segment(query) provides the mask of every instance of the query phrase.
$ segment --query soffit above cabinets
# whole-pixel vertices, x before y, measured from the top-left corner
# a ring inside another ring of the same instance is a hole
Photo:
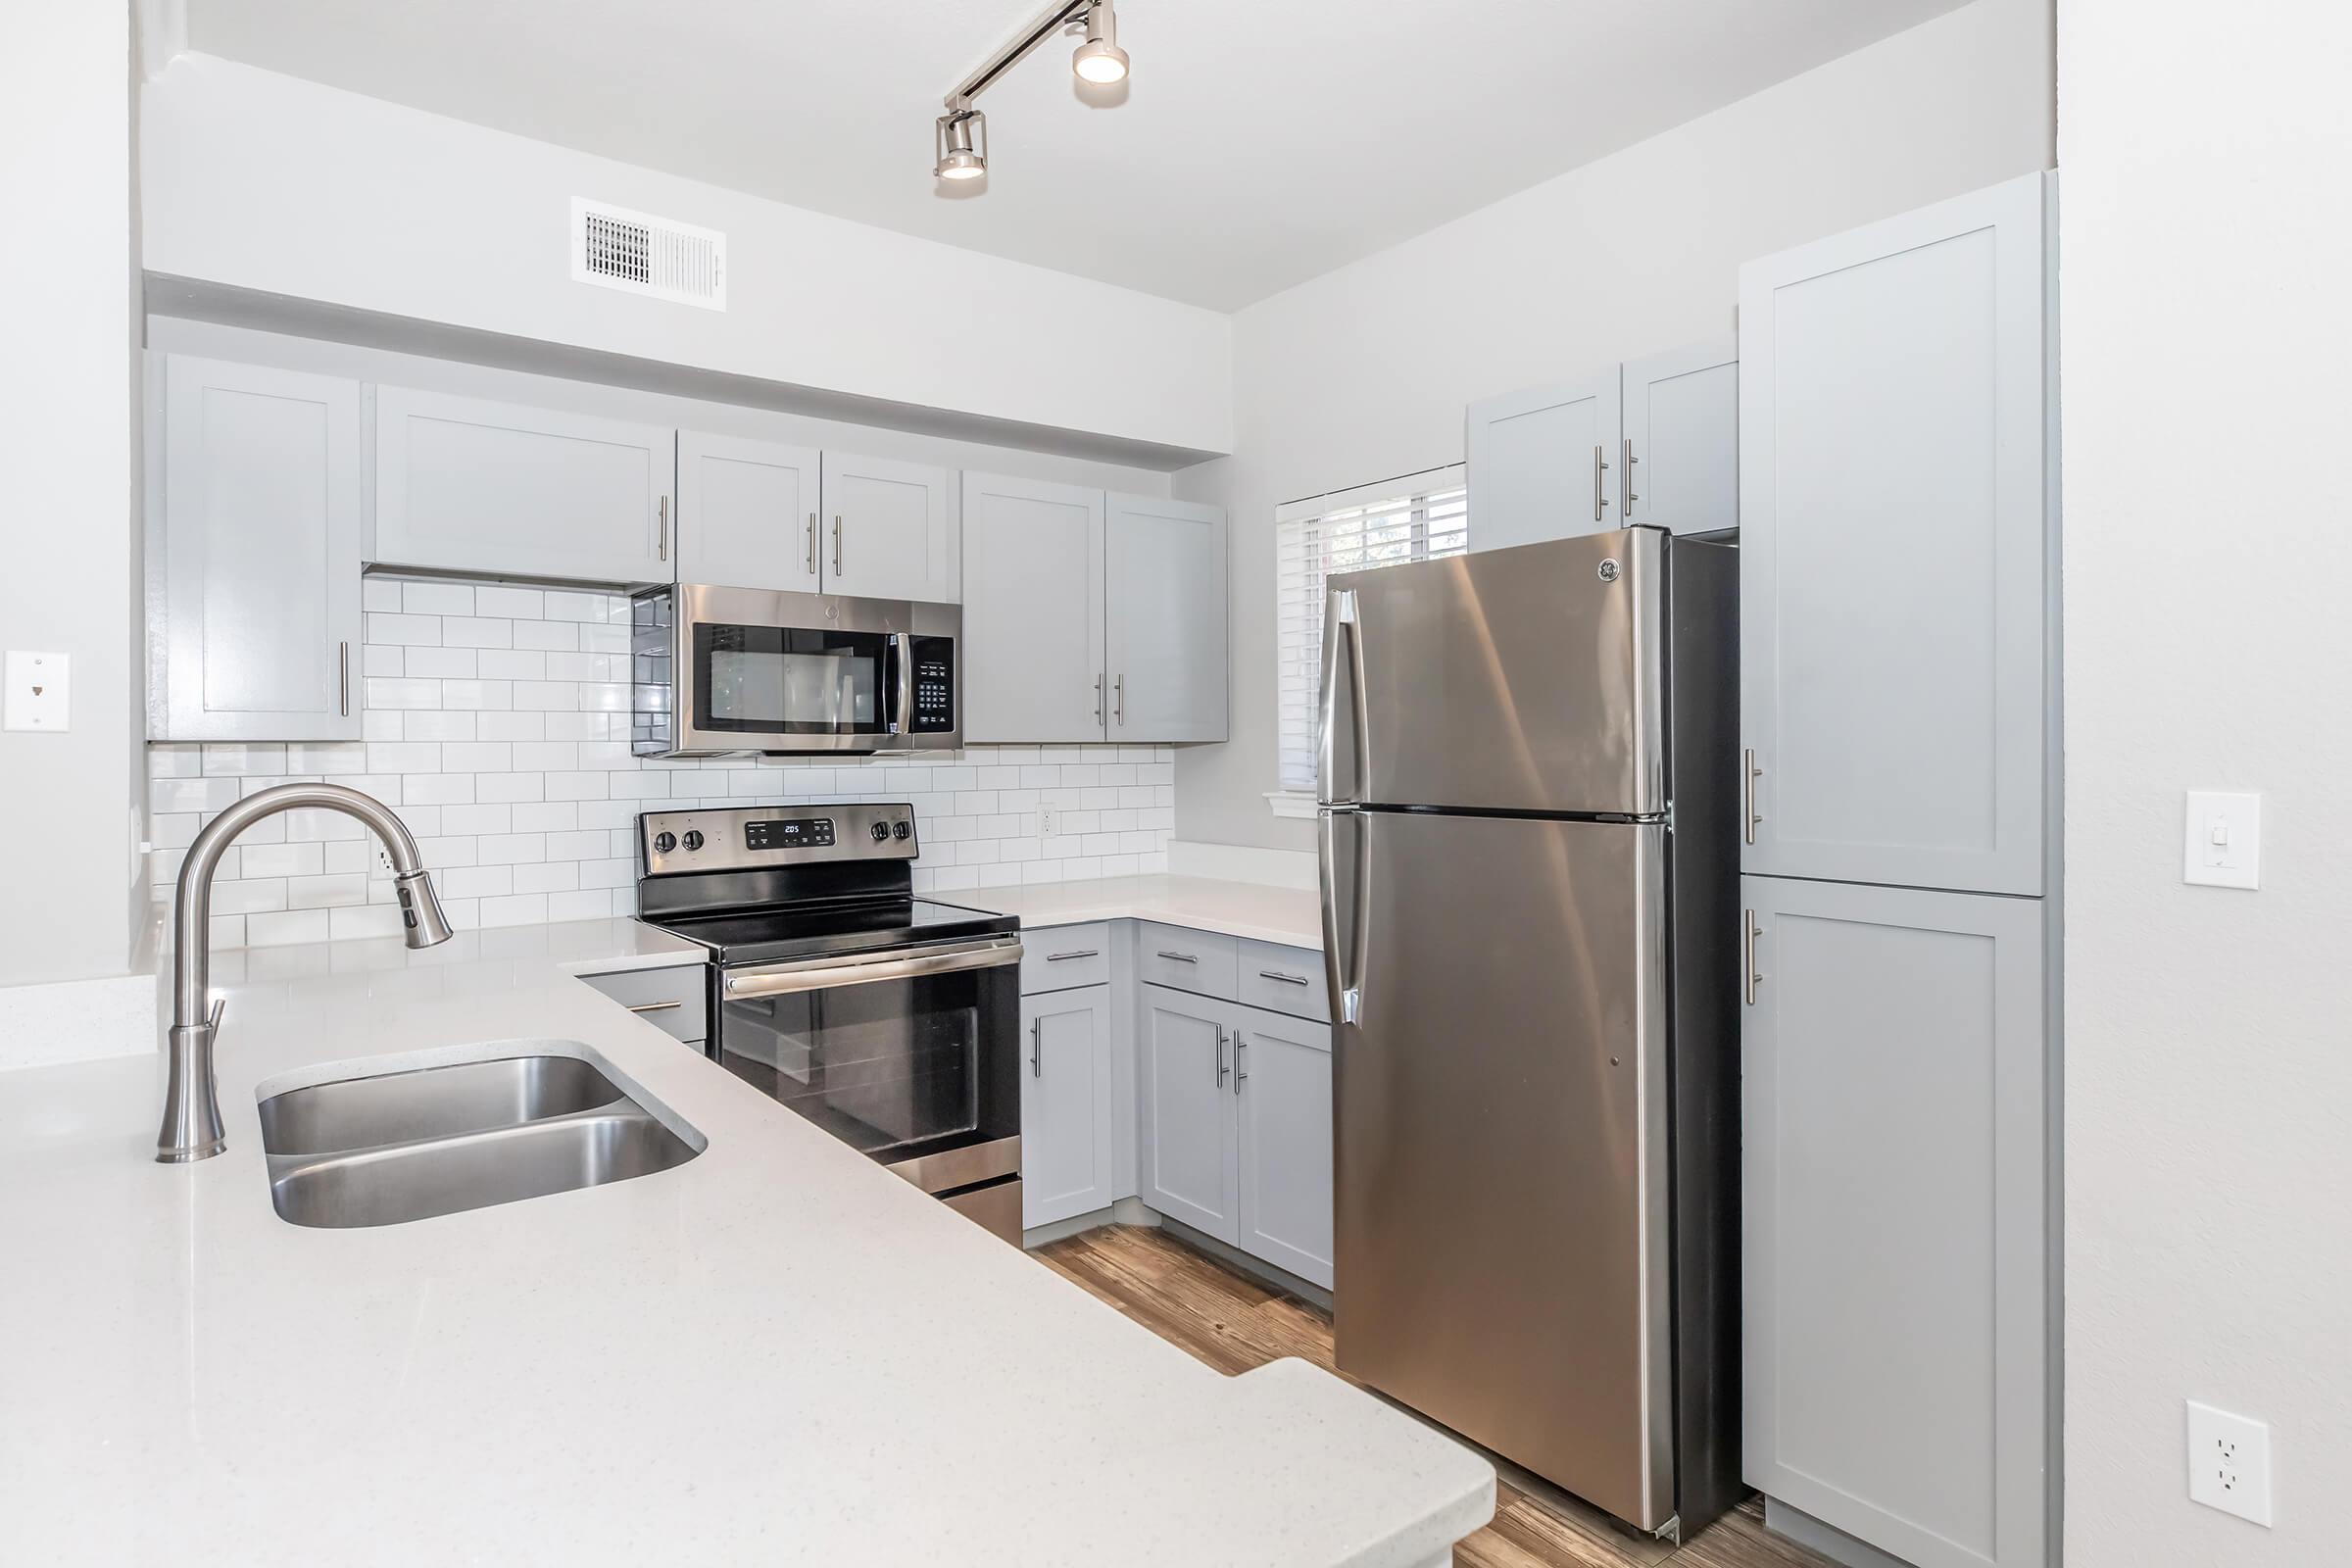
[[[891,6],[789,5],[744,0],[668,7],[650,0],[188,0],[189,47],[329,85],[852,220],[1226,311],[1246,305],[1955,8],[1954,0],[1652,0],[1583,6],[1541,0],[1368,5],[1358,0],[1136,0],[1120,9],[1120,39],[1135,63],[1116,104],[1085,102],[1059,57],[1006,76],[987,98],[1000,165],[963,199],[943,198],[931,177],[928,134],[943,92],[1036,9],[1017,0],[904,0]]]

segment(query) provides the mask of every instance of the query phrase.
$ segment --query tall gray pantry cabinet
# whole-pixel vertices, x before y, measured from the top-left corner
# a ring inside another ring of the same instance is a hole
[[[2039,173],[1748,264],[1740,276],[1743,944],[1743,1470],[1789,1531],[1837,1547],[1838,1535],[1923,1568],[2039,1568],[2055,1558],[2054,980],[2057,804],[2053,183]]]

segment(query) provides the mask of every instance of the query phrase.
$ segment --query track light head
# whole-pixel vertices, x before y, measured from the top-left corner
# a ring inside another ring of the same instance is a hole
[[[980,177],[987,172],[987,144],[985,115],[976,110],[961,110],[943,115],[935,122],[935,175],[941,179],[965,180]]]
[[[1074,52],[1072,64],[1076,74],[1087,81],[1099,84],[1110,84],[1123,80],[1129,74],[1129,55],[1116,43],[1116,23],[1111,0],[1093,0],[1086,18],[1086,39]]]

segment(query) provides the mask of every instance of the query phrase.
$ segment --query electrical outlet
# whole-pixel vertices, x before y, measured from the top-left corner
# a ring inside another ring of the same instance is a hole
[[[1058,809],[1053,803],[1045,803],[1041,806],[1040,818],[1040,828],[1041,836],[1049,838],[1057,836],[1058,822]]]
[[[2186,1405],[2190,1500],[2238,1516],[2268,1528],[2272,1523],[2270,1444],[2267,1424],[2189,1400]]]

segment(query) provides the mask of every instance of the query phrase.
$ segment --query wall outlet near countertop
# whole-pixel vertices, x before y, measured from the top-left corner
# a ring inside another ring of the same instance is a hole
[[[2189,1399],[2186,1404],[2189,1486],[2190,1500],[2244,1518],[2266,1528],[2272,1525],[2271,1466],[2268,1425]]]
[[[1040,806],[1040,837],[1051,838],[1057,835],[1057,807],[1049,801]]]

